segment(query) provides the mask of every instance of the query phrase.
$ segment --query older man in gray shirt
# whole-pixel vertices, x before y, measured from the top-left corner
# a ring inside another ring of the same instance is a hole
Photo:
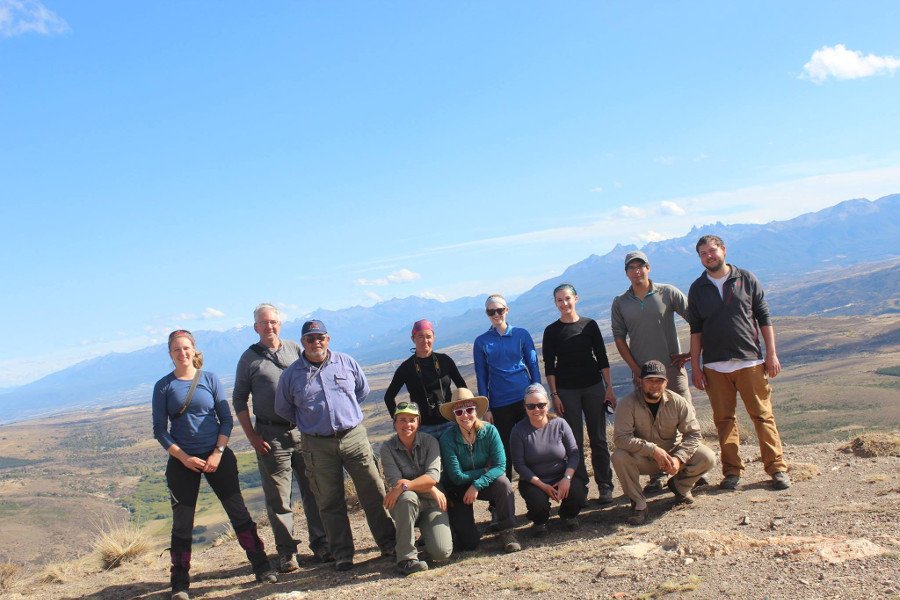
[[[305,472],[306,467],[300,450],[300,434],[294,423],[276,414],[274,407],[275,391],[282,372],[298,358],[300,350],[296,342],[281,339],[279,335],[282,323],[280,311],[273,305],[263,303],[254,309],[254,329],[259,336],[259,342],[254,344],[243,353],[237,365],[233,398],[235,413],[248,440],[256,451],[268,516],[273,532],[279,557],[279,571],[290,572],[300,568],[296,559],[297,543],[293,536],[292,473],[296,476],[309,534],[309,546],[315,557],[324,562],[332,560],[318,507]],[[251,398],[256,427],[251,422],[248,405]]]

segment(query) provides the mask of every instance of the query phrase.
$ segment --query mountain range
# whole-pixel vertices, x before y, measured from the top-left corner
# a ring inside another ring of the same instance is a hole
[[[814,315],[831,316],[900,312],[900,193],[874,200],[854,199],[792,219],[761,224],[714,224],[695,228],[683,237],[650,243],[641,248],[651,260],[651,279],[676,285],[685,291],[702,270],[693,245],[701,235],[712,233],[724,238],[729,262],[754,272],[765,286],[773,315]],[[0,391],[0,423],[81,407],[109,407],[148,402],[154,382],[171,368],[164,343],[128,353],[113,353],[83,362],[51,374],[29,384]],[[490,325],[483,311],[483,295],[445,302],[417,297],[389,300],[370,307],[356,306],[338,310],[316,310],[310,315],[326,322],[335,349],[348,352],[365,365],[403,358],[409,354],[411,323],[425,317],[435,322],[438,347],[470,342]],[[611,336],[608,323],[611,300],[628,288],[623,261],[624,254],[638,247],[619,245],[603,256],[592,255],[562,271],[558,276],[542,281],[510,302],[509,323],[526,328],[538,341],[545,326],[559,317],[552,300],[552,289],[561,282],[571,282],[579,292],[579,314],[597,319],[605,336]],[[234,367],[240,354],[257,338],[250,326],[223,331],[198,331],[195,335],[208,369],[219,374],[226,385],[232,384]],[[298,339],[303,318],[283,324],[282,337]]]

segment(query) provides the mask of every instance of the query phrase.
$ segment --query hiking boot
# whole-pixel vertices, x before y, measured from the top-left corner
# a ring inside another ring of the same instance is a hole
[[[183,590],[175,592],[171,595],[171,600],[190,600],[190,597],[187,591]]]
[[[596,501],[599,504],[604,505],[609,504],[613,502],[613,493],[612,489],[604,487],[599,488],[599,495]]]
[[[428,566],[426,562],[414,559],[402,560],[397,565],[397,570],[404,577],[414,573],[428,570]]]
[[[335,562],[335,570],[339,572],[343,572],[350,571],[354,566],[352,560],[342,560]]]
[[[774,490],[784,490],[789,488],[792,483],[788,474],[784,471],[780,471],[772,474],[772,484]]]
[[[539,523],[536,522],[532,524],[530,531],[533,538],[543,538],[548,534],[549,530],[547,522]]]
[[[561,520],[563,528],[567,531],[573,532],[579,529],[580,524],[576,516],[571,518],[562,518]]]
[[[736,475],[728,475],[719,483],[719,489],[733,491],[737,489],[740,483],[740,476]]]
[[[262,583],[276,583],[278,580],[277,576],[274,570],[269,569],[259,572],[255,574],[256,581]]]
[[[501,541],[503,546],[504,552],[508,553],[517,552],[522,549],[521,545],[512,529],[508,529],[500,532]]]
[[[658,473],[653,475],[647,485],[644,486],[643,490],[644,496],[650,496],[659,494],[663,492],[663,481],[665,477],[665,473]]]
[[[327,563],[334,562],[335,558],[331,552],[326,548],[320,548],[312,552],[314,557],[318,562]]]
[[[694,485],[693,488],[697,488],[704,487],[709,485],[709,481],[707,480],[705,476],[701,475],[697,480]]]
[[[281,573],[288,573],[296,571],[300,568],[296,556],[293,554],[280,554],[278,558],[278,571]]]
[[[632,506],[631,513],[627,520],[628,524],[634,526],[640,526],[645,524],[647,520],[647,508],[639,510]]]
[[[672,477],[668,480],[667,485],[668,489],[674,494],[677,503],[694,504],[694,499],[690,491],[683,493],[679,491],[676,485],[675,477]]]

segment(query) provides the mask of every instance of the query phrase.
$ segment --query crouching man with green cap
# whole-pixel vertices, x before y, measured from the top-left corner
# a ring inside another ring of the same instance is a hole
[[[395,434],[382,445],[380,452],[383,469],[389,488],[384,500],[384,507],[392,514],[396,527],[396,556],[398,572],[404,576],[429,569],[427,563],[418,559],[418,552],[415,545],[415,526],[419,527],[427,554],[434,560],[443,560],[449,558],[453,548],[446,497],[437,486],[441,476],[441,453],[438,441],[429,434],[418,432],[420,421],[420,412],[417,404],[412,402],[400,402],[396,407],[393,415]]]

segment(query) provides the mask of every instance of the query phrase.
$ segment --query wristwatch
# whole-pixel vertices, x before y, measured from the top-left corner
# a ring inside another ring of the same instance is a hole
[[[408,486],[406,483],[402,483],[401,486],[402,491],[404,492],[408,491]]]
[[[572,481],[572,475],[570,475],[566,474],[565,476],[564,474],[565,479]]]
[[[223,453],[225,452],[226,446],[224,445],[220,445],[222,446],[217,446],[216,449],[219,453]]]

